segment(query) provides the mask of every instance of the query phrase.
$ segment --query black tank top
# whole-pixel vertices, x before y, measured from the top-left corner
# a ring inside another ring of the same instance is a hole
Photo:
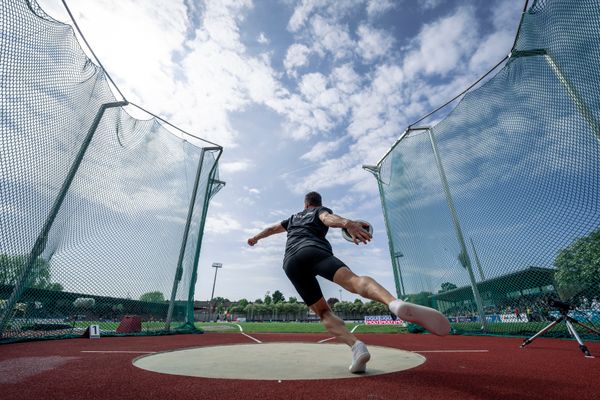
[[[333,213],[330,208],[322,207],[309,207],[298,213],[293,215],[288,219],[281,222],[282,226],[287,230],[287,240],[284,260],[292,256],[301,249],[306,247],[313,246],[324,250],[333,255],[331,245],[325,237],[329,228],[320,220],[319,215],[323,212]]]

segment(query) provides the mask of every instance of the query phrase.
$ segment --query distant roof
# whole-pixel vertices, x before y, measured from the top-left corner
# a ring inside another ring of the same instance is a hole
[[[480,293],[491,292],[497,295],[505,294],[522,290],[547,286],[554,285],[554,277],[555,269],[551,268],[535,267],[532,266],[525,269],[479,282],[477,285],[479,289]],[[473,299],[473,294],[471,286],[469,285],[432,295],[434,299],[443,301],[456,302]]]

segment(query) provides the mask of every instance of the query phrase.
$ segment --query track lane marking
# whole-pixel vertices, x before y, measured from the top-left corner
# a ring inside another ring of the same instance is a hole
[[[322,343],[335,339],[335,337],[330,337],[325,339],[324,339],[317,342],[318,343]],[[354,333],[354,332],[359,326],[360,325],[355,325],[350,332],[350,333]]]
[[[419,353],[485,353],[490,351],[488,350],[412,350],[412,352]]]
[[[319,341],[316,343],[322,343],[335,339],[335,337],[329,337],[331,338],[327,338]]]
[[[235,325],[239,328],[241,334],[251,339],[260,344],[264,343],[263,342],[243,332],[242,326],[236,323]]]
[[[129,351],[111,350],[107,350],[87,351],[83,350],[82,353],[118,353],[137,354],[153,354],[157,352],[151,351]]]

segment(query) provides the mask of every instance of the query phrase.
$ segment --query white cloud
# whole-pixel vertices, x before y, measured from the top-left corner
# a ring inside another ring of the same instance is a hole
[[[304,24],[310,15],[313,11],[322,1],[316,0],[303,0],[299,6],[294,9],[294,12],[288,23],[288,29],[292,32],[297,32]]]
[[[242,224],[235,219],[230,215],[222,213],[217,216],[212,215],[208,215],[206,220],[205,231],[210,233],[219,234],[225,234],[230,233],[233,231],[237,231],[242,229]]]
[[[284,66],[289,74],[293,74],[295,69],[307,65],[309,59],[310,49],[306,46],[302,44],[295,43],[288,48],[284,62]]]
[[[254,165],[250,160],[238,160],[231,162],[223,162],[219,163],[219,167],[220,171],[228,173],[233,173],[247,170]]]
[[[317,161],[321,160],[325,158],[332,152],[338,149],[342,143],[344,139],[340,137],[340,139],[333,141],[326,142],[328,141],[319,142],[313,146],[311,150],[300,157],[302,159],[310,161]]]
[[[491,9],[491,14],[492,24],[495,29],[486,37],[482,38],[478,47],[471,58],[469,64],[470,69],[482,74],[509,53],[514,42],[517,28],[520,20],[521,8],[516,6],[511,2],[505,1],[499,2]]]
[[[461,61],[476,48],[479,41],[477,34],[478,30],[478,23],[475,17],[473,8],[467,7],[461,7],[453,14],[423,27],[413,45],[413,49],[409,51],[404,61],[404,69],[406,74],[411,77],[418,75],[447,75],[461,65]]]
[[[334,86],[338,89],[345,94],[351,94],[359,90],[363,79],[358,73],[353,69],[352,64],[347,63],[335,68],[332,73],[331,78]]]
[[[350,36],[347,25],[346,27],[332,20],[316,15],[311,21],[310,27],[314,44],[313,48],[317,53],[323,57],[330,53],[336,59],[340,59],[351,55],[354,47],[354,43]]]
[[[367,0],[367,6],[366,10],[369,17],[374,17],[383,14],[392,9],[398,5],[398,1],[394,2],[393,0]]]
[[[437,7],[441,4],[442,4],[444,0],[421,0],[419,4],[422,9],[427,10],[433,9]]]
[[[477,49],[469,61],[469,68],[474,71],[484,73],[492,67],[510,52],[514,39],[514,33],[506,30],[497,31],[482,39]]]
[[[371,62],[375,59],[386,55],[391,49],[394,42],[393,38],[384,31],[376,29],[367,25],[359,25],[357,32],[359,37],[358,46],[358,52],[366,62]]]
[[[493,26],[497,30],[507,30],[515,34],[519,24],[522,11],[522,7],[516,6],[512,1],[501,1],[494,3],[491,12]]]
[[[313,98],[317,96],[326,89],[327,83],[326,78],[320,73],[311,73],[303,76],[299,85],[300,92],[307,98],[309,99]]]
[[[271,42],[270,41],[262,31],[257,39],[257,41],[258,43],[267,45]]]

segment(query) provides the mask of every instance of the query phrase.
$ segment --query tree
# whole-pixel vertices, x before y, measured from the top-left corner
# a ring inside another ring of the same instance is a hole
[[[559,252],[554,262],[556,270],[555,275],[555,280],[558,292],[564,297],[571,297],[586,289],[591,289],[596,292],[600,291],[600,229],[597,229],[589,235],[575,240],[567,247]]]
[[[64,290],[63,286],[59,283],[50,283],[43,288],[47,290],[58,291],[62,291]]]
[[[282,301],[281,301],[274,303],[273,307],[278,319],[288,320],[287,319],[287,315],[289,310],[288,305],[289,304]]]
[[[79,297],[78,299],[77,297],[73,303],[73,307],[81,309],[90,309],[94,307],[96,302],[94,298],[87,298]]]
[[[306,315],[308,312],[308,306],[305,305],[297,302],[290,304],[293,306],[294,314],[299,318],[302,316],[306,316]]]
[[[272,298],[269,293],[270,292],[267,292],[264,298],[264,304],[269,305],[272,303]]]
[[[334,305],[340,301],[336,298],[332,298],[334,297],[327,299],[327,303],[329,306],[329,307],[333,309]]]
[[[218,296],[213,298],[212,303],[213,304],[216,306],[223,306],[225,302],[226,303],[231,303],[229,299]]]
[[[350,309],[353,315],[362,314],[364,314],[364,304],[359,298],[355,299],[353,303],[350,304],[352,304]]]
[[[457,288],[457,285],[454,284],[449,282],[445,282],[441,284],[441,289],[437,291],[439,292],[437,293],[441,293],[449,291]]]
[[[280,302],[284,302],[285,301],[285,297],[283,295],[279,290],[276,290],[273,292],[272,299],[275,304]]]
[[[165,301],[165,299],[163,293],[159,291],[154,291],[152,292],[148,292],[141,295],[139,299],[141,301],[153,303],[161,303]]]
[[[364,305],[364,310],[365,314],[372,315],[384,315],[389,314],[389,310],[388,310],[387,306],[375,301],[371,301]]]
[[[59,291],[63,291],[63,286],[58,283],[51,283],[50,263],[39,256],[34,263],[28,279],[27,286],[33,288]],[[19,278],[25,267],[28,260],[28,256],[12,256],[4,254],[0,254],[0,285],[14,285]]]
[[[245,308],[249,303],[249,301],[247,299],[243,298],[237,302],[237,305],[243,308]]]
[[[288,302],[291,303],[296,303],[298,302],[296,297],[289,297]]]
[[[337,314],[346,315],[351,313],[352,311],[352,307],[354,307],[354,304],[346,301],[341,301],[334,304],[334,306],[333,311]]]

